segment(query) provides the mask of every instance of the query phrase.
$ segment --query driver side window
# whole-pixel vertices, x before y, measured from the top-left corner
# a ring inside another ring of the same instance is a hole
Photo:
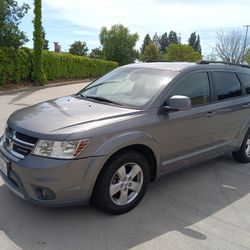
[[[192,73],[188,75],[183,77],[174,87],[174,88],[171,92],[170,96],[179,95],[186,96],[190,98],[191,100],[192,107],[198,106],[206,104],[210,102],[210,88],[208,74],[205,72],[198,72],[196,73]]]

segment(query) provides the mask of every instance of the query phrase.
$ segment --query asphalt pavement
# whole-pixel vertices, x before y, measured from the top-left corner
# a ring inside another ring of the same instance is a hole
[[[156,182],[151,184],[145,197],[138,207],[126,214],[118,216],[107,215],[91,206],[82,206],[62,208],[44,208],[31,205],[18,198],[5,186],[0,177],[0,249],[28,249],[32,250],[41,249],[66,250],[82,249],[86,250],[91,249],[105,250],[112,249],[136,249],[149,250],[153,249],[176,250],[182,249],[189,250],[207,249],[230,250],[250,249],[250,164],[243,164],[235,163],[229,154],[197,166],[163,176]],[[0,93],[0,132],[2,135],[7,117],[14,111],[42,101],[74,93],[83,88],[85,83],[67,85],[43,88],[35,87],[24,90],[5,92]]]

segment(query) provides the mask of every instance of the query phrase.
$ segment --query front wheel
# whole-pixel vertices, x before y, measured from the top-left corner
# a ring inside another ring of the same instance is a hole
[[[94,195],[94,201],[97,207],[106,212],[113,214],[121,214],[127,212],[135,207],[142,199],[145,193],[148,186],[149,180],[149,168],[148,163],[144,156],[136,152],[133,151],[120,154],[111,160],[108,164],[98,180]]]
[[[245,137],[242,143],[241,147],[238,151],[234,152],[233,151],[233,156],[235,159],[237,161],[241,163],[246,163],[250,162],[250,129],[249,129],[245,136]]]

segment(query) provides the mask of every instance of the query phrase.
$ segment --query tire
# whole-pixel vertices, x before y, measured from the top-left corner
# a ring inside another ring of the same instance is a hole
[[[111,159],[106,165],[104,170],[99,177],[94,191],[93,200],[95,205],[100,209],[105,212],[112,214],[120,214],[125,213],[137,206],[144,196],[146,192],[149,182],[150,177],[149,170],[149,166],[147,161],[145,157],[139,153],[134,151],[128,151],[120,154]]]
[[[249,163],[250,161],[250,129],[249,129],[245,136],[241,146],[239,150],[237,151],[232,153],[235,160],[241,163]]]

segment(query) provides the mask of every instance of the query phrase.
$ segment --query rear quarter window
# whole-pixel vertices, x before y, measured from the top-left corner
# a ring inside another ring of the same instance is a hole
[[[240,79],[244,86],[246,90],[247,94],[250,94],[250,74],[244,74],[240,73],[239,75]]]

